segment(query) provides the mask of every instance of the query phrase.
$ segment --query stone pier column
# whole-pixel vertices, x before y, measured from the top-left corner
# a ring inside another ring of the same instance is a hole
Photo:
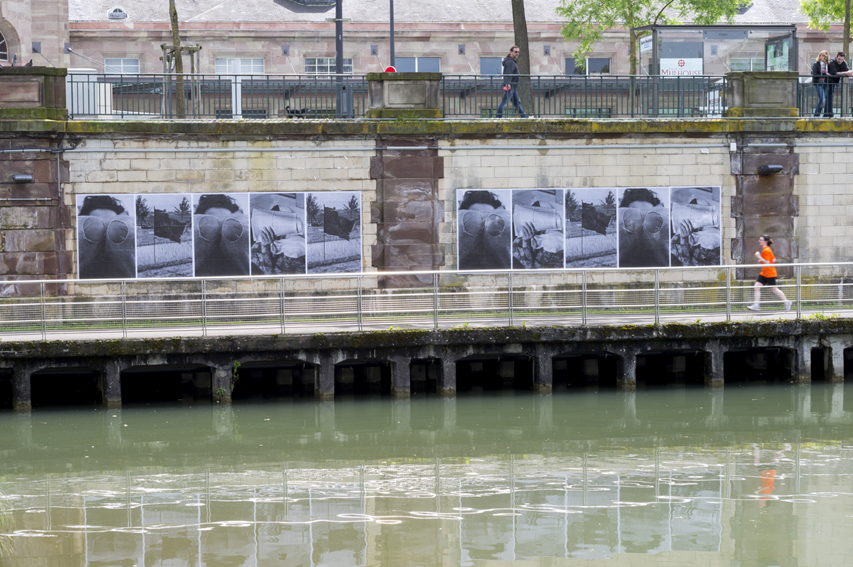
[[[17,412],[28,412],[32,411],[32,403],[31,380],[32,369],[26,364],[22,362],[16,362],[13,368],[13,378],[12,382],[13,396],[13,409]]]
[[[399,356],[391,357],[391,393],[394,398],[409,398],[411,395],[411,362],[409,357]]]
[[[211,387],[214,398],[219,400],[221,404],[231,404],[231,392],[233,368],[231,365],[222,367],[218,366],[211,368]]]
[[[625,391],[636,391],[636,376],[637,352],[633,349],[629,347],[628,348],[616,349],[612,351],[617,353],[619,357],[617,364],[617,389]]]
[[[718,340],[708,344],[709,350],[704,352],[704,382],[706,386],[713,388],[719,388],[724,386],[724,350]]]
[[[442,372],[437,386],[438,394],[444,397],[455,397],[457,388],[457,379],[456,375],[457,369],[457,358],[454,352],[447,348],[441,355]]]
[[[810,341],[799,340],[794,353],[795,356],[792,380],[799,384],[810,384],[812,379],[811,373],[812,347],[817,346]]]
[[[108,409],[116,409],[121,408],[122,403],[121,388],[121,371],[125,366],[115,359],[110,359],[102,364],[99,368],[100,374],[102,402]]]
[[[533,385],[534,391],[540,394],[550,394],[553,389],[553,358],[555,354],[555,350],[545,345],[537,344],[535,350],[533,357]]]
[[[829,349],[828,357],[829,366],[826,370],[825,378],[827,382],[834,383],[844,383],[844,344],[842,340],[834,339],[830,339],[829,346],[825,347]]]
[[[334,400],[335,392],[335,363],[330,353],[322,352],[317,355],[316,360],[312,361],[316,364],[314,395],[315,399],[325,401],[330,401]]]

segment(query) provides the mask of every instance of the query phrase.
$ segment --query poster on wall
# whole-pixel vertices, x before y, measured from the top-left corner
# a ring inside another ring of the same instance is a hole
[[[125,194],[114,195],[89,195],[77,198],[78,274],[81,279],[122,278],[136,278],[136,234],[134,196]]]
[[[305,193],[256,193],[250,195],[251,221],[251,274],[256,275],[305,274],[306,268]]]
[[[191,194],[148,194],[135,196],[137,278],[193,277],[192,213]]]
[[[510,252],[512,239],[511,214],[512,196],[511,190],[457,190],[457,249],[458,265],[460,270],[503,270],[510,269],[512,265]]]
[[[563,213],[563,189],[539,189],[537,190],[513,190],[512,195],[512,216],[513,230],[512,253],[512,268],[516,270],[527,269],[551,269],[564,267],[564,247],[565,243]]]
[[[238,193],[236,194],[202,194],[193,196],[194,275],[198,277],[219,276],[249,276],[249,237],[248,194]]]
[[[617,267],[616,196],[616,189],[610,188],[565,189],[565,217],[566,221],[565,264],[567,268],[600,267]]]
[[[361,250],[361,192],[309,192],[304,200],[307,220],[307,273],[335,273],[360,272],[362,268]]]
[[[721,204],[721,187],[672,187],[671,192],[671,266],[709,266],[722,264]]]
[[[633,187],[635,188],[620,188],[617,195],[618,205],[617,215],[619,267],[666,267],[670,265],[669,256],[670,232],[669,209],[669,188]]]

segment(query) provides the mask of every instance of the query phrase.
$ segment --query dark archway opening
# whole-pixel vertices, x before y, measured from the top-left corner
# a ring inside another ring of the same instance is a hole
[[[0,369],[0,409],[9,409],[13,408],[13,371],[10,369]]]
[[[439,359],[415,359],[411,361],[410,370],[411,381],[410,390],[412,395],[425,394],[436,394],[438,391],[438,386],[443,370],[442,361]]]
[[[853,347],[850,347],[843,350],[843,369],[844,381],[847,382],[853,379]]]
[[[102,400],[100,385],[100,372],[84,367],[74,367],[72,368],[53,368],[37,371],[31,375],[31,399],[33,408],[63,406],[95,406],[100,404]]]
[[[779,347],[755,348],[754,349],[734,350],[724,353],[724,380],[726,384],[747,383],[771,383],[788,382],[792,380],[795,357],[795,353],[789,349]]]
[[[211,400],[211,370],[203,366],[142,366],[127,369],[121,373],[121,385],[122,405],[153,403],[191,403]]]
[[[811,348],[810,356],[811,360],[810,368],[811,382],[824,382],[826,379],[827,369],[829,361],[828,356],[829,350],[822,347]]]
[[[583,388],[602,388],[615,389],[617,385],[619,364],[619,356],[609,353],[593,353],[595,354],[571,355],[561,355],[553,358],[553,387],[555,391]]]
[[[237,375],[232,393],[232,400],[253,400],[287,398],[300,399],[314,399],[315,365],[304,363],[300,361],[276,361],[261,363],[246,363],[237,368]]]
[[[470,356],[457,362],[457,392],[480,393],[490,391],[533,391],[533,368],[534,362],[531,358],[521,355]]]
[[[385,361],[369,360],[367,361],[346,361],[339,363],[335,366],[335,397],[358,396],[391,396],[391,363]]]
[[[669,352],[653,353],[637,356],[637,367],[636,374],[638,386],[658,387],[673,386],[704,386],[705,364],[705,353],[701,351],[695,352],[679,352]]]

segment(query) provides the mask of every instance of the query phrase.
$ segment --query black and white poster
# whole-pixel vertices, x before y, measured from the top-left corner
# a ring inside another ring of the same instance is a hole
[[[709,266],[722,264],[721,205],[721,187],[672,187],[671,192],[671,266]]]
[[[122,194],[112,195],[90,195],[77,197],[77,232],[78,272],[80,279],[123,278],[136,278],[136,230],[134,202],[134,195]]]
[[[616,194],[617,190],[612,188],[586,188],[582,189],[565,189],[566,240],[565,247],[565,264],[567,268],[600,267],[617,267],[617,261]]]
[[[251,221],[251,274],[256,275],[305,274],[306,268],[305,193],[255,193],[250,195]]]
[[[195,194],[193,200],[193,224],[195,277],[215,276],[249,276],[249,238],[248,193],[226,194]]]
[[[458,264],[459,270],[476,270],[481,269],[504,270],[512,268],[511,255],[512,231],[511,220],[512,190],[457,190],[457,244]]]
[[[620,188],[617,195],[618,205],[617,215],[619,267],[668,267],[670,263],[670,253],[669,188],[633,187],[635,188]]]
[[[136,230],[137,278],[193,277],[193,251],[191,194],[150,194],[135,196]]]
[[[513,208],[512,213],[513,232],[512,253],[512,268],[516,270],[541,268],[548,269],[562,268],[564,264],[564,245],[565,247],[563,193],[563,189],[536,189],[534,190],[513,190],[512,195]]]
[[[305,207],[307,219],[307,273],[335,273],[360,272],[362,268],[361,250],[361,192],[317,192],[306,194]]]

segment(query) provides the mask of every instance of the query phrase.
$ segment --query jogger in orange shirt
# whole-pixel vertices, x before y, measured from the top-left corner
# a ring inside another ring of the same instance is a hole
[[[762,269],[754,285],[754,303],[748,306],[748,309],[755,311],[760,311],[760,297],[761,287],[765,285],[770,286],[772,292],[783,301],[784,305],[786,311],[790,311],[792,302],[787,299],[784,293],[777,287],[777,272],[773,264],[776,260],[771,248],[772,241],[767,235],[759,237],[759,245],[762,251],[755,253],[759,264],[767,264]]]

